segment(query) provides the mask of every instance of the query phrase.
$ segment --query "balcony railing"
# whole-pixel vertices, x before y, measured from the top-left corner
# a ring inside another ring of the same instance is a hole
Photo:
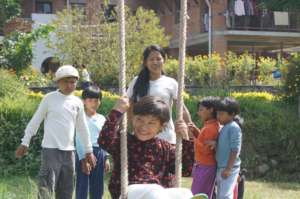
[[[230,14],[226,16],[226,24],[228,29],[231,30],[246,30],[269,31],[292,32],[300,32],[300,12],[283,12],[269,11],[265,11],[258,14],[249,16],[237,16],[233,14]]]

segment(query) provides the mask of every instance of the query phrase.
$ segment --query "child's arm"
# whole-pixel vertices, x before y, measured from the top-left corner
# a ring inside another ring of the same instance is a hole
[[[199,136],[200,132],[200,128],[199,130],[196,125],[193,123],[189,123],[188,126],[189,131],[195,139]]]
[[[93,154],[93,150],[91,141],[90,137],[90,133],[88,127],[86,118],[84,110],[83,104],[80,104],[78,115],[76,122],[76,131],[79,139],[82,144],[85,154],[87,162],[92,166],[90,167],[94,168],[96,165],[96,159]]]
[[[26,127],[24,137],[22,138],[22,142],[20,146],[17,149],[15,153],[15,154],[17,158],[22,158],[20,157],[24,156],[28,149],[30,142],[31,138],[37,133],[38,128],[39,128],[41,123],[44,119],[47,113],[48,108],[47,107],[47,97],[46,97],[44,98],[43,98],[37,110],[34,114],[32,118]]]
[[[225,169],[222,173],[222,177],[225,178],[226,178],[231,175],[231,171],[238,156],[240,152],[241,148],[242,136],[241,129],[238,127],[232,127],[230,133],[229,140],[230,138],[230,145],[231,151],[229,157],[229,159],[227,165]]]
[[[206,147],[208,151],[209,154],[210,152],[210,151],[215,149],[216,147],[218,137],[219,133],[219,128],[218,128],[209,127],[204,129],[203,134],[204,138],[203,143]]]
[[[87,159],[85,159],[86,155],[84,149],[84,148],[77,135],[76,134],[76,139],[75,137],[76,143],[76,151],[80,164],[79,164],[82,170],[82,172],[88,175],[89,175],[92,169],[92,165],[89,163]],[[94,161],[93,159],[92,161]]]
[[[201,130],[198,137],[197,138],[194,142],[195,144],[195,148],[197,148],[201,150],[201,153],[206,154],[211,154],[214,149],[216,144],[216,140],[218,135],[218,129],[211,129],[205,126],[201,129]]]
[[[78,156],[78,159],[81,160],[85,158],[85,153],[84,148],[81,142],[80,141],[80,140],[76,134],[75,142],[76,140],[76,152]]]
[[[121,97],[117,102],[113,108],[113,109],[109,114],[105,123],[100,133],[99,134],[98,142],[101,148],[105,150],[109,153],[113,155],[115,151],[119,148],[119,132],[118,134],[119,124],[120,120],[124,113],[128,110],[129,106],[129,101],[127,97]]]
[[[238,151],[231,151],[230,154],[229,159],[227,165],[227,167],[223,170],[222,175],[223,178],[226,178],[230,176],[231,175],[231,171],[235,162],[236,159],[238,155]]]

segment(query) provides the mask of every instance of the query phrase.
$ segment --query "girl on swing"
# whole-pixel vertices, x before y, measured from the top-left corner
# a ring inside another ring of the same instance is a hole
[[[167,124],[170,119],[170,112],[168,104],[162,98],[151,96],[146,96],[141,98],[138,102],[133,105],[132,129],[133,133],[128,135],[127,141],[128,153],[128,179],[129,185],[134,184],[153,184],[160,185],[164,187],[170,187],[169,181],[170,175],[175,173],[175,146],[166,141],[159,138],[157,136]],[[117,102],[108,116],[98,140],[100,146],[105,150],[112,155],[114,164],[112,174],[109,185],[110,192],[113,199],[118,199],[120,195],[120,189],[121,185],[120,176],[121,167],[120,162],[120,144],[119,123],[123,115],[129,108],[129,99],[126,97],[121,97]],[[187,126],[184,121],[177,121],[175,127],[175,131],[183,136],[187,135]],[[191,192],[183,189],[182,190],[186,193],[185,196],[192,196]],[[174,189],[180,192],[180,190]]]

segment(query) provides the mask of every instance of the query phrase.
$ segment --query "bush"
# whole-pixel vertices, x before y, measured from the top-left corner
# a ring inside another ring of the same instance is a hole
[[[0,135],[2,138],[0,141],[0,148],[1,152],[0,163],[0,168],[1,170],[0,175],[13,174],[34,174],[38,171],[38,167],[40,163],[40,145],[42,138],[42,128],[39,129],[37,136],[34,137],[31,142],[32,143],[29,149],[29,153],[26,157],[21,159],[17,161],[15,158],[14,152],[19,144],[21,143],[21,139],[24,134],[24,130],[27,124],[37,107],[39,100],[37,100],[26,98],[17,98],[13,100],[6,98],[1,100],[0,107]]]
[[[300,95],[300,53],[296,54],[293,54],[290,58],[287,67],[287,71],[285,84],[285,88],[286,94],[287,96],[292,98],[296,97]]]
[[[262,164],[268,164],[271,168],[270,176],[278,172],[283,175],[288,175],[292,173],[300,173],[300,170],[298,166],[300,162],[300,148],[297,142],[299,134],[300,123],[297,117],[294,106],[285,102],[281,99],[267,93],[257,93],[233,93],[232,96],[236,98],[240,103],[241,107],[242,116],[245,120],[243,127],[243,148],[242,152],[243,166],[248,168],[252,175],[258,175],[256,167]]]
[[[204,55],[204,56],[200,55],[195,57],[188,57],[186,58],[185,69],[185,83],[189,85],[192,85],[204,87],[209,87],[220,86],[221,82],[219,77],[219,73],[221,69],[221,57],[217,54],[213,54],[211,60],[209,60],[208,56]],[[179,67],[179,63],[178,60],[174,59],[168,59],[165,64],[164,68],[167,75],[177,79],[177,75]]]
[[[188,85],[203,87],[218,87],[225,88],[231,85],[250,85],[255,78],[255,84],[260,85],[278,85],[278,82],[272,77],[272,73],[276,68],[282,72],[286,69],[281,66],[286,62],[284,59],[282,64],[277,62],[276,59],[268,57],[261,57],[256,61],[254,57],[250,54],[246,53],[239,55],[232,52],[228,52],[225,57],[226,58],[221,58],[219,54],[212,54],[211,61],[207,55],[201,55],[193,57],[187,57],[185,65],[185,83]],[[164,67],[166,74],[176,79],[177,79],[177,75],[179,66],[178,60],[174,59],[167,59]]]
[[[6,97],[8,97],[12,99],[15,98],[17,98],[24,95],[27,89],[24,85],[24,84],[17,80],[17,78],[14,72],[15,71],[10,71],[2,69],[0,69],[0,78],[1,76],[0,83],[0,99]]]
[[[27,155],[23,158],[17,161],[14,154],[17,147],[21,142],[21,139],[24,135],[24,130],[27,124],[30,120],[38,106],[39,103],[43,96],[43,94],[39,93],[27,92],[30,93],[20,98],[10,98],[6,97],[1,99],[0,104],[0,135],[2,138],[0,141],[0,149],[1,153],[0,160],[0,176],[13,174],[20,175],[28,174],[32,175],[36,175],[40,165],[40,159],[41,143],[43,135],[43,124],[39,129],[36,136],[33,137],[30,143],[29,151]],[[99,112],[105,115],[108,113],[114,104],[118,96],[107,92],[103,92],[103,97],[102,104],[99,110]],[[76,96],[81,96],[81,91],[76,91]]]
[[[36,69],[32,67],[28,67],[27,69],[23,70],[19,78],[27,87],[39,87],[48,86],[50,83],[51,82],[50,77],[47,76],[41,73]]]
[[[41,38],[47,39],[49,34],[53,29],[53,27],[47,25],[43,25],[29,33],[14,32],[4,38],[3,43],[0,49],[0,66],[7,69],[11,69],[15,71],[18,76],[21,72],[29,66],[33,57],[32,48],[32,44],[36,41]]]
[[[300,172],[298,165],[300,164],[300,148],[298,142],[300,124],[295,111],[295,106],[286,103],[280,98],[268,93],[258,93],[254,92],[244,93],[231,93],[206,91],[197,96],[192,96],[184,94],[185,103],[191,113],[194,122],[200,125],[196,110],[196,106],[199,99],[208,95],[218,95],[225,96],[229,95],[236,98],[241,103],[241,115],[245,121],[243,128],[243,142],[242,153],[243,167],[247,167],[250,172],[251,176],[258,176],[257,167],[261,164],[268,164],[271,168],[270,175],[279,173],[289,175],[293,179],[294,174]],[[14,157],[15,148],[20,144],[20,140],[23,136],[25,127],[36,109],[43,95],[39,93],[37,94],[30,93],[27,97],[11,99],[6,97],[1,100],[0,105],[0,135],[2,138],[0,142],[0,150],[2,151],[0,159],[0,175],[15,174],[30,174],[35,175],[38,170],[40,162],[40,148],[43,132],[42,126],[39,130],[37,135],[32,139],[28,155],[22,159],[17,161]],[[105,115],[110,111],[118,96],[105,91],[99,112]],[[81,91],[75,91],[77,96],[81,96]],[[277,161],[274,165],[269,162]]]

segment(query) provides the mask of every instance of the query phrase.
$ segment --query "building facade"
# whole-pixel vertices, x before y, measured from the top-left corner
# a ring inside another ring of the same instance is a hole
[[[187,54],[192,55],[202,54],[208,52],[208,39],[209,21],[211,18],[212,27],[212,51],[224,55],[227,51],[232,51],[237,53],[241,53],[246,51],[260,55],[264,55],[287,50],[292,51],[295,47],[300,46],[300,12],[294,11],[277,11],[269,10],[257,4],[255,0],[188,0],[188,13],[189,17],[187,25],[188,29],[187,34],[188,38],[187,43]],[[169,47],[169,52],[175,56],[178,54],[179,26],[180,0],[156,0],[151,1],[135,1],[137,5],[155,10],[161,20],[161,24],[166,30],[166,34],[171,35],[171,39]],[[209,15],[207,2],[211,4],[212,13],[210,18]]]
[[[189,17],[187,25],[187,54],[192,56],[200,54],[204,54],[208,53],[209,23],[211,19],[212,29],[212,51],[223,55],[229,51],[240,53],[247,51],[258,55],[262,55],[296,49],[295,47],[300,46],[300,12],[284,12],[272,11],[257,5],[255,0],[188,0],[188,15]],[[89,19],[92,21],[95,14],[98,10],[103,8],[103,0],[22,0],[22,9],[21,20],[17,18],[7,23],[4,30],[5,35],[14,30],[29,31],[42,23],[50,23],[55,17],[55,13],[69,7],[79,7],[84,9]],[[161,21],[161,25],[165,28],[165,33],[171,36],[171,40],[167,50],[170,55],[175,57],[178,56],[180,11],[180,0],[125,0],[125,2],[130,9],[134,13],[139,6],[154,10]],[[34,48],[35,57],[33,61],[33,66],[39,68],[50,58],[53,53],[46,48],[42,41],[38,41]],[[109,0],[110,8],[116,8],[118,0]],[[211,3],[212,13],[210,18],[208,13],[209,9],[207,3]]]

